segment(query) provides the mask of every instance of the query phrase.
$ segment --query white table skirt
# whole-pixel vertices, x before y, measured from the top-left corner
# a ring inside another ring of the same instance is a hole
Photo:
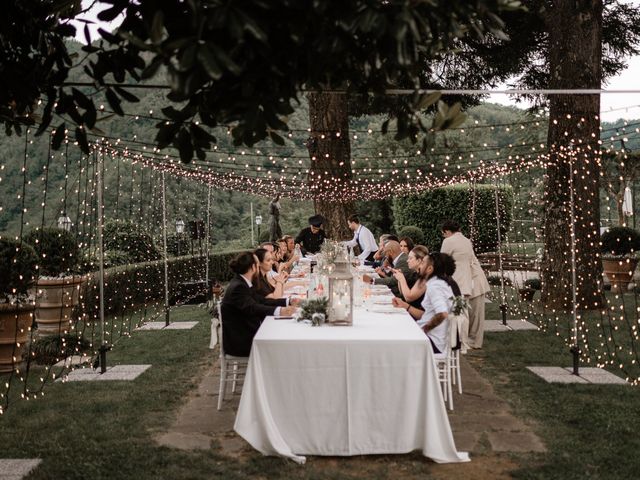
[[[347,455],[405,453],[418,449],[437,463],[469,461],[467,453],[456,451],[431,349],[424,334],[407,314],[384,314],[356,310],[353,327],[314,326],[289,320],[278,320],[268,317],[255,336],[234,429],[256,449],[266,455],[280,455],[304,464],[305,455]]]

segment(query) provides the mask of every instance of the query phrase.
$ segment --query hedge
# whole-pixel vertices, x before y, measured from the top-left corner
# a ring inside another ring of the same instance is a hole
[[[434,250],[439,250],[442,242],[440,226],[443,221],[448,219],[456,221],[460,224],[462,233],[470,237],[469,225],[472,206],[472,189],[467,185],[457,185],[450,187],[438,188],[417,196],[411,196],[394,199],[393,208],[396,231],[401,231],[404,226],[414,226],[420,228],[424,234],[425,245]],[[475,185],[475,231],[474,248],[477,253],[497,251],[497,233],[495,195],[495,185]],[[512,217],[513,193],[511,187],[499,187],[498,193],[500,212],[500,231],[504,242]]]
[[[126,309],[152,304],[164,300],[164,260],[153,261],[109,268],[105,270],[104,294],[105,298],[105,314],[118,314]],[[168,259],[168,267],[169,289],[170,295],[176,292],[179,283],[192,280],[204,280],[205,256],[184,256]],[[230,260],[237,255],[240,251],[230,251],[209,254],[209,279],[226,282],[234,276],[228,266]],[[99,309],[99,272],[91,272],[84,289],[82,311],[90,318],[97,318]]]

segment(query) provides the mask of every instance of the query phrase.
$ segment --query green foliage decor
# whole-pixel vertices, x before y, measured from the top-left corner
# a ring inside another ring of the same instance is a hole
[[[404,226],[412,225],[418,228],[424,233],[426,246],[431,250],[440,250],[442,239],[440,228],[441,223],[448,219],[456,221],[461,225],[461,231],[470,238],[470,226],[473,197],[473,188],[467,185],[460,185],[434,189],[421,195],[398,198],[394,199],[393,208],[397,231],[401,231]],[[488,252],[497,250],[497,230],[495,196],[495,185],[475,185],[475,229],[474,248],[476,253]],[[501,238],[504,242],[512,218],[513,192],[510,186],[498,187]]]
[[[640,233],[633,229],[626,227],[612,227],[601,235],[601,250],[604,255],[613,256],[622,256],[631,254],[631,253],[640,251]]]
[[[146,233],[133,222],[109,222],[105,225],[104,232],[104,242],[105,250],[117,250],[128,253],[130,259],[129,263],[133,263],[156,260],[160,258],[160,253],[155,245],[151,236]]]
[[[43,228],[33,230],[24,237],[24,241],[32,245],[39,259],[39,272],[41,276],[49,276],[54,277],[63,276],[76,273],[79,265],[80,255],[78,244],[74,235],[68,231],[57,228]]]
[[[4,238],[0,238],[0,299],[8,300],[15,296],[20,300],[25,298],[29,289],[34,285],[36,278],[36,266],[38,262],[38,258],[34,249],[30,245],[26,243]]]

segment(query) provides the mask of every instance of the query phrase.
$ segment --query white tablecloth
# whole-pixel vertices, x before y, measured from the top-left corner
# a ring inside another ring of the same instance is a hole
[[[437,463],[469,461],[468,454],[456,450],[440,388],[431,349],[424,334],[406,313],[373,313],[360,309],[356,311],[353,327],[313,326],[291,320],[276,320],[268,316],[255,336],[234,429],[256,449],[266,455],[280,455],[304,464],[304,455],[347,455],[405,453],[418,449]]]

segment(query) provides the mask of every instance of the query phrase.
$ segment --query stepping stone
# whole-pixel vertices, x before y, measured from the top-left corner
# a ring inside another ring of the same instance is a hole
[[[115,380],[124,381],[130,381],[134,380],[152,365],[116,365],[118,366],[108,367],[105,373],[101,375],[100,370],[94,370],[90,368],[83,368],[72,371],[67,375],[55,381],[63,380],[63,382],[84,381],[111,381]]]
[[[148,322],[134,330],[138,331],[159,330],[185,330],[192,329],[199,322],[174,322],[166,326],[166,322]]]
[[[608,384],[629,385],[625,380],[608,371],[599,368],[591,367],[584,367],[579,369],[579,375],[573,375],[573,369],[569,367],[525,367],[530,371],[539,376],[549,383],[570,383],[593,384]]]
[[[507,326],[503,325],[502,320],[485,320],[484,324],[485,326],[485,332],[494,332],[517,331],[525,331],[529,330],[532,331],[536,331],[540,329],[537,326],[525,320],[507,320]]]
[[[20,480],[24,478],[41,463],[41,459],[0,459],[0,480]]]
[[[68,368],[72,366],[76,366],[91,362],[91,357],[84,355],[73,355],[62,360],[53,365],[55,367],[63,367]]]
[[[539,438],[534,434],[530,432],[488,432],[487,435],[489,441],[494,452],[545,452],[546,448]]]

